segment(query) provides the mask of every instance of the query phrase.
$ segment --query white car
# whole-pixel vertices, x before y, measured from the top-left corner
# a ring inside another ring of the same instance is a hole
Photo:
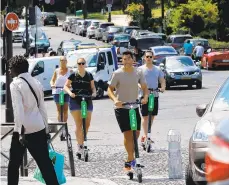
[[[71,18],[74,18],[76,16],[67,16],[65,21],[64,21],[62,25],[62,29],[63,31],[67,31],[69,22]]]
[[[13,43],[15,41],[22,41],[23,35],[24,32],[26,28],[26,24],[25,20],[21,19],[23,20],[19,20],[19,25],[18,29],[13,31],[12,34],[12,39]]]
[[[90,38],[95,37],[95,31],[99,26],[100,22],[97,20],[91,20],[91,22],[90,20],[88,24],[87,27],[88,25],[87,30],[87,37]]]

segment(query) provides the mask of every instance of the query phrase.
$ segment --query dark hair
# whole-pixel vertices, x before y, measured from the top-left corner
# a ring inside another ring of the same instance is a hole
[[[122,56],[123,54],[123,56],[126,55],[130,55],[133,60],[133,53],[131,51],[127,50],[128,51],[123,52]]]
[[[152,50],[147,50],[147,52],[146,50],[144,54],[146,57],[146,53],[151,53],[153,56],[153,54]]]
[[[190,43],[190,40],[187,40],[187,43]]]
[[[24,56],[18,55],[17,55],[13,57],[9,60],[9,68],[13,68],[16,73],[19,74],[23,73],[28,72],[29,64],[27,60]]]

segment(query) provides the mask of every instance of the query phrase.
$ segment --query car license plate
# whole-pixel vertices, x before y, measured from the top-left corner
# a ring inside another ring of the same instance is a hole
[[[182,76],[181,79],[191,79],[191,77],[189,76]]]
[[[49,21],[49,23],[53,23],[55,21]]]
[[[229,60],[222,60],[222,62],[229,62]]]

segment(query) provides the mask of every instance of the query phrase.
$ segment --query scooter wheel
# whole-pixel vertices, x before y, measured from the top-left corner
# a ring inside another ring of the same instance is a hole
[[[150,153],[151,149],[151,145],[149,144],[147,147],[146,151],[148,152],[146,153]]]
[[[137,176],[139,184],[140,183],[142,183],[142,174],[138,174]]]
[[[81,159],[81,155],[82,154],[78,153],[76,155],[78,159]]]
[[[133,178],[133,174],[134,173],[130,172],[128,174],[130,180],[134,179]]]
[[[85,153],[84,160],[86,162],[88,162],[88,153]]]

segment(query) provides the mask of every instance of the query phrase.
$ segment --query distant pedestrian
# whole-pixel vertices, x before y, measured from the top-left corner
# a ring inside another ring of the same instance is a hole
[[[28,72],[29,64],[26,58],[22,56],[13,56],[9,61],[9,71],[12,77],[13,77],[13,81],[10,85],[14,115],[14,119],[15,125],[11,143],[10,152],[10,158],[8,168],[8,185],[18,185],[19,181],[19,168],[22,162],[23,157],[26,147],[30,153],[35,160],[38,166],[47,185],[59,185],[53,165],[51,159],[49,158],[48,145],[49,134],[48,123],[48,119],[47,114],[44,103],[44,95],[42,86],[39,81],[32,77]]]
[[[4,55],[1,60],[1,75],[4,75],[6,71],[6,63],[7,61]]]
[[[197,46],[195,48],[193,52],[195,55],[195,59],[196,61],[200,61],[201,63],[202,59],[202,58],[204,54],[204,48],[201,43],[200,41]]]
[[[190,40],[187,40],[186,44],[185,42],[183,47],[184,49],[184,53],[186,56],[190,56],[191,57],[193,50],[193,46],[190,42]]]

